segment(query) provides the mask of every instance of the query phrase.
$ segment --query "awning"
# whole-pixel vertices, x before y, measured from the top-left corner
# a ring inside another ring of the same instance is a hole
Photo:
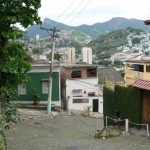
[[[135,81],[132,85],[134,87],[140,88],[141,89],[150,90],[150,80],[147,80],[139,79]]]

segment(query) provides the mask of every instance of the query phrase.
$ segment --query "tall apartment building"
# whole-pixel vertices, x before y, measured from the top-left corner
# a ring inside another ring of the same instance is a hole
[[[75,48],[74,47],[70,47],[67,49],[68,57],[68,62],[75,63]]]
[[[88,64],[92,64],[92,49],[89,47],[83,47],[81,50],[82,63],[83,62],[84,62]]]
[[[60,49],[59,50],[59,51],[62,55],[62,62],[65,63],[75,63],[75,48],[73,47],[65,47]]]

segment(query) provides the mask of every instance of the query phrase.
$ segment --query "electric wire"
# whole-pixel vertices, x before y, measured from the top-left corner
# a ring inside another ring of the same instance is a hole
[[[79,7],[80,9],[80,5],[81,7],[83,2],[84,3],[85,0],[81,0],[83,1],[79,1],[81,2],[79,3],[78,4],[72,11],[65,19],[64,21],[68,20],[76,11]]]
[[[53,20],[58,20],[67,12],[69,8],[72,8],[70,7],[74,5],[72,4],[74,4],[76,0],[72,0],[70,4],[65,8],[67,9],[64,9],[62,13],[55,19]]]
[[[68,23],[74,22],[72,21],[75,19],[83,13],[88,7],[92,1],[93,0],[89,0],[81,9],[74,17],[74,18],[71,19]]]

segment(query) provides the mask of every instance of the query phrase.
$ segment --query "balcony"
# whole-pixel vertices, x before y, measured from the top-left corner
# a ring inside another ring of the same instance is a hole
[[[126,70],[125,75],[127,78],[140,79],[144,79],[144,72],[142,72],[131,70]]]
[[[131,84],[132,83],[137,79],[139,79],[150,80],[150,72],[144,72],[136,71],[131,69],[127,69],[125,73],[125,77],[127,84]]]

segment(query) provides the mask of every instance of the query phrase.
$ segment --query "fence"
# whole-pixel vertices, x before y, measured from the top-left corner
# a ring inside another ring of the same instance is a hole
[[[119,122],[125,122],[125,132],[128,133],[129,131],[129,124],[137,125],[142,126],[146,126],[147,136],[150,136],[149,129],[149,125],[147,124],[141,124],[135,123],[131,121],[128,120],[130,119],[122,119],[124,120],[119,120]],[[105,122],[105,126],[107,129],[108,125],[108,119],[115,121],[117,119],[113,118],[109,117],[110,116],[107,116],[104,118]],[[97,126],[98,126],[98,125],[97,124]]]

